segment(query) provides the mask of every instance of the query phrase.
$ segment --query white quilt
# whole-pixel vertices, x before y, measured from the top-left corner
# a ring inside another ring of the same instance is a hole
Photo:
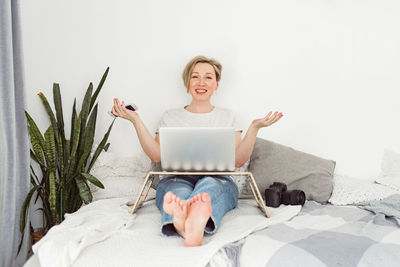
[[[63,223],[52,228],[42,240],[33,246],[33,250],[39,259],[41,267],[66,266],[84,267],[121,266],[205,266],[219,249],[228,243],[236,241],[259,229],[291,219],[299,213],[301,206],[285,206],[275,209],[269,208],[271,218],[266,218],[257,206],[255,200],[239,200],[237,208],[226,214],[217,232],[213,235],[206,235],[202,246],[189,248],[183,246],[183,239],[179,237],[165,237],[160,234],[161,216],[153,200],[146,202],[133,216],[129,213],[130,207],[126,206],[128,199],[116,198],[96,201],[67,216]]]

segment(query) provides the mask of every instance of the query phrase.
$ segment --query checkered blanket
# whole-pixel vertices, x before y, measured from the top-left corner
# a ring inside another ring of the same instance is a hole
[[[343,206],[321,205],[315,202],[309,201],[304,206],[300,214],[290,221],[271,226],[263,230],[254,233],[243,240],[230,244],[216,254],[208,266],[249,266],[253,267],[260,266],[283,266],[287,267],[294,266],[320,267],[333,266],[349,266],[353,267],[372,266],[400,266],[400,228],[397,221],[392,217],[387,217],[381,213],[375,214],[369,211],[352,206]]]

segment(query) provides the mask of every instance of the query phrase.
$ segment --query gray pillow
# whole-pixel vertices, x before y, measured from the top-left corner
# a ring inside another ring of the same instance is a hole
[[[288,190],[297,189],[304,191],[308,200],[313,200],[322,203],[326,203],[332,194],[333,186],[333,175],[336,163],[335,161],[325,159],[296,150],[292,148],[263,139],[257,137],[253,152],[250,159],[249,171],[251,171],[264,198],[264,191],[274,182],[282,182],[288,185]]]

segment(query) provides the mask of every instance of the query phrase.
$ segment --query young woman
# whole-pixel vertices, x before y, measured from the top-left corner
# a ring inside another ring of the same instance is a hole
[[[224,215],[230,210],[236,207],[238,195],[238,189],[230,176],[169,176],[164,178],[157,184],[156,203],[162,214],[162,233],[167,236],[176,235],[182,236],[185,241],[185,246],[198,246],[202,244],[204,232],[211,234],[216,231]],[[163,126],[176,127],[235,127],[235,120],[232,110],[216,107],[211,104],[211,97],[218,90],[222,66],[218,61],[201,56],[196,56],[186,66],[183,73],[183,80],[188,93],[193,97],[190,104],[182,108],[166,111],[160,121],[154,138],[136,112],[125,109],[125,102],[120,103],[118,99],[114,99],[113,113],[117,116],[128,120],[133,123],[143,150],[153,162],[160,162],[160,149],[158,129]],[[242,129],[236,128],[236,146],[235,157],[236,167],[240,167],[250,158],[259,129],[276,123],[284,114],[278,112],[269,112],[266,117],[254,120],[250,125],[242,141],[241,135]]]

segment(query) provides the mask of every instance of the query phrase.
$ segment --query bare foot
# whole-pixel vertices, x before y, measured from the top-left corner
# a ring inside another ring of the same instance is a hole
[[[206,193],[201,193],[203,194],[198,194],[188,201],[187,206],[188,204],[188,213],[187,218],[185,224],[185,246],[199,246],[202,244],[202,240],[204,235],[204,230],[207,223],[212,213],[212,209],[210,196]]]
[[[186,201],[182,200],[170,191],[164,195],[163,208],[166,213],[169,214],[173,215],[173,224],[176,230],[180,235],[184,237],[185,227],[185,222],[187,215],[187,210]]]

